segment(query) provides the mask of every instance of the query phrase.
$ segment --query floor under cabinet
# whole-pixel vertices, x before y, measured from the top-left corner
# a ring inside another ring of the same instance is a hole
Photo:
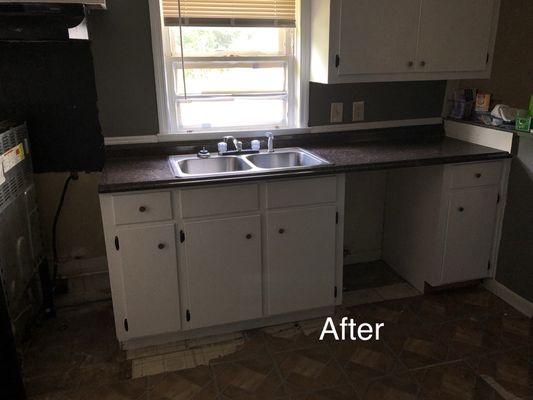
[[[466,398],[498,399],[533,398],[533,325],[531,321],[482,287],[472,287],[422,296],[404,282],[384,263],[376,262],[345,267],[344,305],[337,307],[336,317],[347,316],[361,322],[384,321],[385,327],[382,341],[352,342],[317,341],[324,321],[316,320],[244,332],[232,350],[206,361],[204,365],[163,373],[153,370],[148,375],[133,379],[131,363],[118,347],[114,334],[112,306],[107,301],[59,309],[57,318],[40,326],[26,347],[24,366],[26,386],[31,399],[50,400],[119,399],[312,399],[453,398],[459,393]]]

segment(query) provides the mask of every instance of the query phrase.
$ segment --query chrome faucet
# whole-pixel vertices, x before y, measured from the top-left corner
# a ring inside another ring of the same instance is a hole
[[[224,136],[223,139],[227,144],[228,140],[232,140],[236,151],[239,152],[243,151],[242,150],[242,141],[237,140],[234,136]]]
[[[268,139],[267,146],[268,152],[274,152],[274,135],[271,133],[273,132],[266,132],[265,134]]]

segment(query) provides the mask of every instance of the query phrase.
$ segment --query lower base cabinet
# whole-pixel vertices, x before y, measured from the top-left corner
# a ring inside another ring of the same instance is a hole
[[[501,221],[504,190],[503,183],[506,179],[506,160],[485,162],[405,169],[390,172],[388,176],[383,248],[383,259],[403,277],[419,290],[424,291],[427,285],[440,286],[473,280],[488,278],[494,275],[493,261],[499,221]]]
[[[188,326],[192,329],[260,318],[263,312],[262,297],[261,226],[261,215],[253,215],[228,218],[212,219],[184,223],[184,235],[185,265],[183,277],[187,289],[188,305],[186,316]]]
[[[449,194],[447,225],[447,229],[445,237],[445,243],[442,282],[457,282],[481,278],[490,275],[490,263],[496,219],[499,191],[498,186],[489,186],[479,188],[461,189]]]
[[[122,325],[128,337],[140,337],[173,332],[181,328],[180,318],[177,264],[176,252],[175,229],[174,224],[166,224],[147,226],[140,228],[120,228],[113,240],[122,262],[121,274],[123,278],[122,284],[124,292],[123,296],[125,307]]]
[[[314,315],[335,304],[335,286],[342,286],[342,221],[338,223],[338,214],[343,215],[344,197],[344,174],[321,177],[275,180],[258,183],[226,184],[132,193],[113,193],[100,196],[112,290],[117,336],[125,346],[162,344],[171,337],[191,337],[211,335],[217,330],[236,327],[251,321],[258,327],[263,319],[285,314],[288,320],[307,311]]]
[[[327,306],[335,304],[335,260],[336,238],[336,220],[337,208],[333,206],[317,207],[292,210],[274,211],[267,213],[267,266],[266,277],[268,292],[268,312],[272,315],[280,314]]]

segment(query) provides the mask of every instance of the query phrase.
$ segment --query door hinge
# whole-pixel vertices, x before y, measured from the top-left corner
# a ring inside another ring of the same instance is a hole
[[[489,270],[491,269],[491,261],[490,260],[488,261],[487,270]]]
[[[187,308],[186,313],[186,321],[190,321],[191,317],[190,312]]]
[[[337,298],[338,292],[337,286],[335,286],[334,289],[334,298]]]
[[[495,203],[499,204],[500,202],[501,197],[499,193],[498,192],[497,198],[497,202]]]
[[[180,241],[182,244],[185,240],[185,234],[183,230],[180,230]]]
[[[339,221],[339,214],[337,211],[336,214],[335,221],[337,225]]]
[[[335,57],[335,67],[337,67],[338,68],[340,64],[340,57],[341,56],[337,55]]]
[[[117,251],[120,249],[120,245],[118,236],[115,236],[114,243],[115,247]]]
[[[128,323],[128,320],[126,319],[124,319],[124,328],[127,333],[129,329]]]

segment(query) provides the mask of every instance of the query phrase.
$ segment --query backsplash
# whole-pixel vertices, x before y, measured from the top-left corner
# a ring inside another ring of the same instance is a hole
[[[309,98],[309,126],[330,125],[330,116],[331,102],[343,102],[343,123],[352,123],[352,101],[364,101],[364,122],[410,119],[440,117],[442,112],[444,98],[446,87],[446,81],[419,81],[415,82],[386,82],[325,85],[311,82]]]

